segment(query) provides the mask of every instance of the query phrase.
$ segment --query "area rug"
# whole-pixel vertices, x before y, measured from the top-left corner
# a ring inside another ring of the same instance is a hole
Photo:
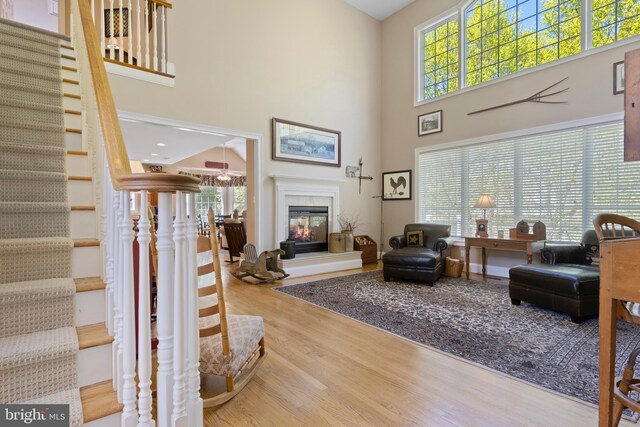
[[[562,315],[524,303],[519,306],[512,306],[508,294],[508,286],[504,283],[448,278],[440,278],[432,288],[423,284],[400,281],[385,282],[380,270],[307,283],[281,287],[274,289],[453,355],[476,363],[536,385],[594,404],[598,403],[598,318],[592,318],[581,324],[572,323],[567,315]],[[621,375],[621,370],[630,352],[640,345],[640,326],[619,321],[617,348],[617,375]]]

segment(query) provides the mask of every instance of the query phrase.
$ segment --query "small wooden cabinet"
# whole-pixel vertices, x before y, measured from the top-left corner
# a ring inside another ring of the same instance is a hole
[[[360,236],[355,236],[354,241],[354,250],[358,251],[362,251],[361,257],[363,265],[372,264],[377,264],[377,243],[372,239],[369,236],[363,235]]]

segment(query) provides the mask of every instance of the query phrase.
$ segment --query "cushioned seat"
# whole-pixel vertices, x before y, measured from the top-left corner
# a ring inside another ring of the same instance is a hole
[[[522,300],[558,312],[570,315],[572,320],[577,323],[583,322],[586,316],[598,314],[599,288],[599,266],[572,264],[560,264],[554,265],[542,264],[540,265],[522,265],[510,269],[509,294],[513,305],[519,305]]]
[[[399,248],[392,251],[385,255],[385,262],[392,263],[397,266],[414,266],[418,264],[424,267],[435,268],[440,262],[440,253],[426,248],[420,248],[406,247],[404,248]]]
[[[416,223],[405,225],[404,234],[400,236],[394,236],[389,241],[392,250],[385,253],[383,257],[383,273],[385,281],[390,281],[392,278],[426,282],[431,285],[439,278],[443,270],[443,259],[450,250],[453,241],[450,237],[450,225]]]

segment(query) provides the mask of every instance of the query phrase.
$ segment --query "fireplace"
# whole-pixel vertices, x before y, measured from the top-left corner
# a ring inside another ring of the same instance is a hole
[[[328,247],[328,218],[329,210],[327,206],[293,206],[289,205],[288,210],[289,231],[288,240],[296,241],[296,253],[318,252],[327,251]]]

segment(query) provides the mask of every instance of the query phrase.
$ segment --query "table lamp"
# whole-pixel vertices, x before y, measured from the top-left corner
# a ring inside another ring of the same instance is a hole
[[[483,208],[483,219],[476,219],[476,226],[477,224],[476,233],[476,237],[488,237],[488,221],[486,218],[486,208],[495,208],[496,206],[492,199],[490,194],[482,193],[474,206],[474,208]]]

